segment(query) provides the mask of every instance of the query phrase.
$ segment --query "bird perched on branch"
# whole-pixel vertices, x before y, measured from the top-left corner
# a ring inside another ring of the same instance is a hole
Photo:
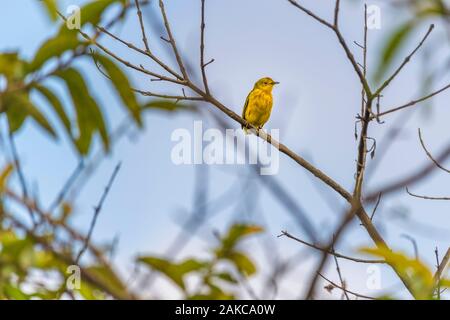
[[[269,119],[271,112],[273,104],[272,90],[274,86],[280,83],[273,80],[269,77],[264,77],[256,82],[252,90],[247,97],[244,107],[242,117],[249,123],[254,126],[258,128],[259,131]],[[242,127],[246,134],[249,128],[242,125]]]

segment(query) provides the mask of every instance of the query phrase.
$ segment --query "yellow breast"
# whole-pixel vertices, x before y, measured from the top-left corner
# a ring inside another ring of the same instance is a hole
[[[244,117],[247,121],[254,125],[254,126],[261,127],[267,122],[270,116],[272,108],[273,102],[272,94],[260,89],[254,89],[250,94],[247,108]]]

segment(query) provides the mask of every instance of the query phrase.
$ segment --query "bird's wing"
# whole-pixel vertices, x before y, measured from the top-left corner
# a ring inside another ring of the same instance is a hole
[[[250,92],[247,97],[245,103],[243,110],[242,117],[242,118],[246,120],[246,117],[245,116],[247,108],[249,104],[250,97],[252,92]],[[242,127],[241,125],[242,129],[244,129],[247,134],[246,127],[245,129],[243,124]]]
[[[249,103],[250,97],[252,93],[252,90],[248,95],[246,99],[245,104],[243,109],[242,118],[246,119],[245,118],[245,114]]]

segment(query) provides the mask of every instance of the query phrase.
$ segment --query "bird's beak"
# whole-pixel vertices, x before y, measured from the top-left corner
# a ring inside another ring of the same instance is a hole
[[[273,85],[277,85],[281,83],[276,81],[275,81],[274,80]]]

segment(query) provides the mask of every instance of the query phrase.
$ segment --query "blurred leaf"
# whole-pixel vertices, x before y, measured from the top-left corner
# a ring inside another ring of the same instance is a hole
[[[259,233],[263,231],[261,227],[253,225],[239,224],[233,224],[230,228],[226,234],[221,241],[221,246],[215,250],[217,258],[227,258],[229,254],[233,251],[235,247],[238,243],[240,241],[244,238],[249,236],[253,234]]]
[[[224,272],[220,272],[222,273],[214,273],[212,276],[224,281],[235,284],[239,283],[238,282],[230,273]]]
[[[103,13],[108,7],[114,3],[123,2],[123,0],[98,0],[94,1],[91,1],[81,8],[81,21],[83,26],[88,23],[92,23],[94,25],[98,24],[100,21]]]
[[[98,132],[102,139],[105,150],[109,150],[109,139],[102,113],[97,103],[90,94],[87,86],[81,74],[75,68],[69,68],[65,70],[59,71],[56,75],[65,81],[65,83],[69,91],[77,114],[78,136],[76,140],[76,144],[79,151],[82,155],[86,155],[90,148],[92,141],[93,133]]]
[[[220,287],[216,286],[213,284],[209,284],[209,293],[205,294],[197,294],[189,296],[188,299],[193,300],[231,300],[235,299],[234,295],[229,293],[224,292]]]
[[[254,264],[245,254],[238,252],[232,252],[225,258],[227,259],[234,263],[239,272],[245,276],[250,276],[256,273],[256,268]]]
[[[124,73],[112,60],[105,56],[101,55],[95,55],[94,59],[99,62],[104,69],[106,73],[109,77],[117,92],[130,113],[133,117],[136,122],[140,127],[142,126],[141,111],[134,92],[127,77]]]
[[[6,114],[8,119],[10,133],[13,133],[20,129],[28,116],[30,116],[48,133],[53,137],[56,138],[56,134],[52,127],[43,114],[33,105],[28,96],[28,94],[22,93],[11,93],[4,96],[3,106],[6,110]]]
[[[35,85],[33,88],[43,95],[52,107],[55,112],[63,125],[67,132],[70,136],[72,135],[71,128],[71,123],[62,104],[57,96],[48,88],[42,85]]]
[[[432,272],[419,260],[409,258],[403,254],[394,252],[386,248],[363,248],[359,251],[379,257],[384,258],[388,264],[394,268],[410,286],[416,299],[431,299],[434,291],[434,280]]]
[[[440,283],[440,287],[445,288],[450,288],[450,279],[441,279],[439,283]]]
[[[4,289],[4,293],[8,300],[28,300],[32,297],[31,296],[25,293],[17,287],[11,284],[5,284],[3,288]]]
[[[386,42],[382,51],[380,60],[376,69],[377,71],[375,75],[375,81],[380,82],[385,75],[389,68],[392,64],[396,56],[400,51],[402,47],[405,43],[408,37],[412,32],[414,30],[415,24],[414,22],[408,22],[398,27],[391,35],[389,39]]]
[[[29,66],[28,72],[33,72],[37,70],[45,64],[49,60],[52,58],[61,56],[65,52],[69,50],[73,50],[77,48],[80,44],[75,33],[63,33],[56,36],[45,41],[43,45],[39,48]]]
[[[3,170],[0,175],[0,192],[3,192],[5,189],[7,185],[8,180],[10,176],[14,169],[14,167],[12,164],[8,164]],[[0,235],[0,244],[1,242],[1,233]]]
[[[160,110],[172,112],[175,111],[180,111],[184,110],[189,111],[196,111],[197,109],[195,105],[178,102],[178,103],[172,100],[169,100],[165,99],[167,100],[154,100],[143,105],[142,108],[144,110],[158,109]]]
[[[125,286],[115,273],[109,268],[105,266],[92,266],[85,269],[93,276],[106,287],[109,291],[113,293],[119,297],[123,297],[127,296],[127,292]]]
[[[8,81],[14,81],[19,79],[23,79],[26,73],[25,68],[26,70],[26,62],[20,59],[17,52],[9,52],[4,53],[0,53],[0,74],[4,75]]]
[[[249,236],[253,234],[260,233],[264,230],[260,227],[255,225],[239,224],[234,224],[229,230],[227,234],[223,239],[222,242],[224,247],[231,248],[235,246],[242,238]]]
[[[205,263],[192,259],[188,259],[184,261],[179,264],[173,263],[165,259],[149,256],[145,257],[139,257],[138,260],[139,261],[164,274],[170,279],[179,287],[184,291],[185,289],[185,285],[183,279],[184,276],[189,273],[195,271],[199,271],[205,267]]]
[[[52,21],[54,21],[58,18],[57,11],[58,9],[56,0],[41,0],[41,1],[43,5],[46,10],[47,14]]]

